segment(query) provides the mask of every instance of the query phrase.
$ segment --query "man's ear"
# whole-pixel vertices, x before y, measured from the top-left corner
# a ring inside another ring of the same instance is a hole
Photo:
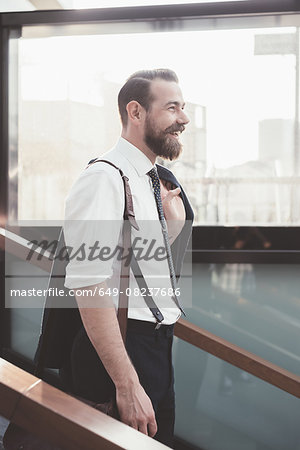
[[[141,123],[140,122],[144,116],[144,109],[140,104],[140,103],[134,100],[133,100],[127,104],[126,108],[128,116],[128,120],[135,124]]]

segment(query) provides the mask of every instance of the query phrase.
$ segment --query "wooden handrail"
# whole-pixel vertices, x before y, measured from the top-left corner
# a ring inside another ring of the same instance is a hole
[[[300,398],[300,377],[266,360],[235,345],[230,342],[215,335],[181,318],[175,325],[175,335],[179,338],[217,357],[277,387],[299,398]]]
[[[181,318],[176,324],[175,329],[175,335],[179,338],[251,374],[299,398],[300,398],[300,376],[294,374],[266,360],[235,345],[230,342],[215,335]],[[15,241],[12,234],[9,236],[9,245],[8,249],[14,249],[14,254],[22,259],[25,251],[18,248],[23,245]],[[50,272],[52,262],[48,258],[44,257],[38,263],[43,262],[45,270]],[[4,233],[0,230],[0,248],[4,248]],[[36,264],[35,258],[29,262]],[[37,255],[39,254],[37,249]]]
[[[0,358],[0,415],[12,422],[59,447],[68,450],[92,450],[103,448],[110,450],[119,449],[138,450],[142,449],[159,450],[167,449],[168,447],[128,426],[96,410],[4,360]]]
[[[52,262],[50,258],[44,255],[44,250],[42,256],[38,248],[33,250],[26,245],[27,241],[19,236],[0,227],[0,249],[5,251],[21,259],[26,261],[31,250],[32,254],[30,259],[30,263],[37,267],[39,267],[47,272],[51,271]]]

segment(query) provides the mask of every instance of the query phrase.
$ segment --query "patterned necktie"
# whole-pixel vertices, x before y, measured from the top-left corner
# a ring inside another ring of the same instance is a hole
[[[166,249],[168,264],[170,273],[170,277],[173,290],[173,295],[172,297],[175,303],[180,310],[185,316],[185,314],[179,303],[179,302],[175,293],[177,283],[176,278],[172,255],[170,245],[167,226],[163,210],[162,202],[161,198],[160,181],[157,172],[156,168],[152,168],[148,173],[152,181],[157,208],[159,215],[159,219],[161,224],[164,241]]]

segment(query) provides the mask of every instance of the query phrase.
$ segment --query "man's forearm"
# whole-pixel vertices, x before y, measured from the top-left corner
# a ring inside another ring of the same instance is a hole
[[[88,335],[104,366],[115,385],[116,389],[116,401],[121,421],[144,433],[153,437],[157,431],[157,425],[153,406],[150,399],[147,395],[140,383],[138,376],[131,362],[122,339],[116,313],[111,296],[97,296],[93,297],[93,306],[91,309],[91,298],[88,296],[83,296],[75,290],[75,294],[84,326]],[[106,292],[107,288],[105,282],[98,285],[98,292],[102,289]],[[89,291],[92,287],[87,287],[83,290]]]
[[[89,337],[107,371],[117,388],[121,388],[129,383],[139,383],[138,377],[126,351],[121,335],[115,309],[112,300],[109,296],[97,296],[93,297],[93,302],[96,307],[90,307],[91,298],[79,295],[76,296],[77,301],[84,326]],[[88,287],[83,289],[89,290]],[[102,283],[99,287],[103,286]]]

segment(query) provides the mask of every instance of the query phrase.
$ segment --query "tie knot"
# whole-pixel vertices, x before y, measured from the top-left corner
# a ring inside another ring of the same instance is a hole
[[[156,168],[152,168],[148,173],[148,175],[149,175],[151,179],[157,181],[155,180],[159,179]]]
[[[155,196],[158,196],[160,202],[160,181],[158,175],[158,174],[155,168],[152,168],[148,173],[152,181],[152,183],[154,190]]]

